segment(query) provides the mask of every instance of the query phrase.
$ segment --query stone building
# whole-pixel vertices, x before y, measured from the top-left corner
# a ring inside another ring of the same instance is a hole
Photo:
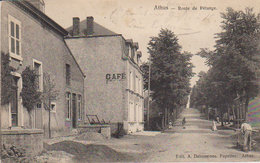
[[[29,1],[7,1],[1,2],[0,11],[1,15],[0,19],[1,29],[0,37],[1,44],[0,49],[1,53],[9,54],[10,65],[15,69],[11,73],[13,77],[13,92],[11,100],[7,104],[1,105],[1,122],[2,142],[8,144],[16,144],[28,147],[29,153],[38,153],[42,148],[42,142],[43,134],[48,137],[49,133],[49,113],[40,101],[30,113],[23,105],[21,94],[23,86],[23,80],[21,75],[27,66],[35,70],[38,75],[38,90],[43,93],[44,74],[48,73],[55,84],[55,88],[58,92],[58,96],[57,100],[51,102],[51,129],[52,137],[62,135],[70,134],[71,130],[84,121],[84,75],[67,46],[63,38],[69,33],[50,18],[44,14],[44,2],[41,0],[33,0],[33,4]]]
[[[86,114],[91,115],[98,115],[99,119],[115,124],[121,123],[126,131],[129,133],[143,130],[143,84],[142,73],[140,69],[140,60],[142,53],[138,49],[138,43],[132,41],[131,39],[127,40],[120,34],[118,34],[107,29],[94,21],[94,17],[88,17],[84,20],[80,22],[79,18],[75,17],[73,20],[73,26],[69,27],[67,30],[70,34],[65,40],[67,44],[86,76],[84,84],[85,84],[85,100]],[[112,125],[111,130],[115,129],[115,125]]]

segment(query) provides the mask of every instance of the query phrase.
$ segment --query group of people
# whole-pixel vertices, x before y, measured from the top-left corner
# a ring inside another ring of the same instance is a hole
[[[243,151],[251,151],[252,149],[252,132],[253,130],[250,124],[246,121],[245,121],[241,124],[241,128],[240,131],[243,136]],[[215,131],[217,130],[216,122],[214,119],[212,122],[212,130]],[[185,117],[182,120],[182,124],[184,130],[185,128],[186,121]]]

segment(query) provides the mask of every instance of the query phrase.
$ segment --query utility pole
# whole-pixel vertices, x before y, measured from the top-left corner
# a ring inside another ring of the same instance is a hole
[[[149,61],[149,71],[148,75],[149,73],[148,82],[148,98],[147,113],[147,122],[148,128],[150,128],[150,124],[149,120],[150,122],[149,118],[150,104],[150,84],[151,70],[151,62],[150,55],[148,59]]]

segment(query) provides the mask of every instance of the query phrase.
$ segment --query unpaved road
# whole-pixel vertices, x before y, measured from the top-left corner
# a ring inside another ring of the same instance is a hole
[[[113,156],[117,158],[121,156],[127,156],[125,157],[121,157],[120,161],[127,162],[127,161],[136,162],[195,162],[199,161],[208,162],[208,161],[217,162],[221,161],[226,162],[230,162],[234,161],[239,162],[256,161],[260,161],[260,152],[253,151],[245,153],[235,147],[236,139],[230,136],[235,134],[233,130],[225,130],[211,131],[211,122],[202,118],[197,110],[193,109],[184,110],[172,129],[168,129],[164,133],[147,131],[135,134],[136,135],[127,135],[119,139],[113,138],[109,140],[94,141],[94,142],[88,141],[76,141],[80,143],[97,145],[100,144],[113,149],[121,153]],[[76,162],[73,155],[69,155],[62,153],[57,153],[55,154],[47,155],[46,162]],[[107,150],[102,150],[98,151],[96,150],[89,152],[97,159],[87,159],[92,156],[84,155],[84,159],[80,162],[100,162],[100,161],[104,162],[106,160],[102,160],[101,156],[113,157],[107,154]],[[184,130],[181,125],[181,121],[184,116],[187,122]],[[70,149],[73,150],[80,150],[78,149]],[[54,151],[48,151],[52,153]]]
[[[163,133],[152,136],[144,136],[128,135],[121,139],[112,139],[105,144],[117,150],[117,151],[126,152],[131,154],[135,157],[135,161],[150,162],[185,162],[190,161],[194,162],[199,161],[223,161],[227,162],[234,161],[260,161],[260,153],[252,151],[248,153],[243,152],[238,149],[236,149],[235,145],[236,139],[231,139],[230,135],[234,133],[234,131],[228,130],[217,131],[213,132],[211,129],[211,122],[200,117],[200,113],[194,109],[187,109],[182,112],[180,119],[176,122],[174,127],[168,130]],[[182,128],[181,123],[182,117],[185,117],[187,122],[185,130]]]

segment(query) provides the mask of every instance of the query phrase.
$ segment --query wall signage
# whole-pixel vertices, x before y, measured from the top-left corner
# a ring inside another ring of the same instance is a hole
[[[109,74],[110,73],[106,74],[105,79],[106,77],[106,82],[111,81],[119,81],[127,79],[126,78],[126,73],[119,73]]]

